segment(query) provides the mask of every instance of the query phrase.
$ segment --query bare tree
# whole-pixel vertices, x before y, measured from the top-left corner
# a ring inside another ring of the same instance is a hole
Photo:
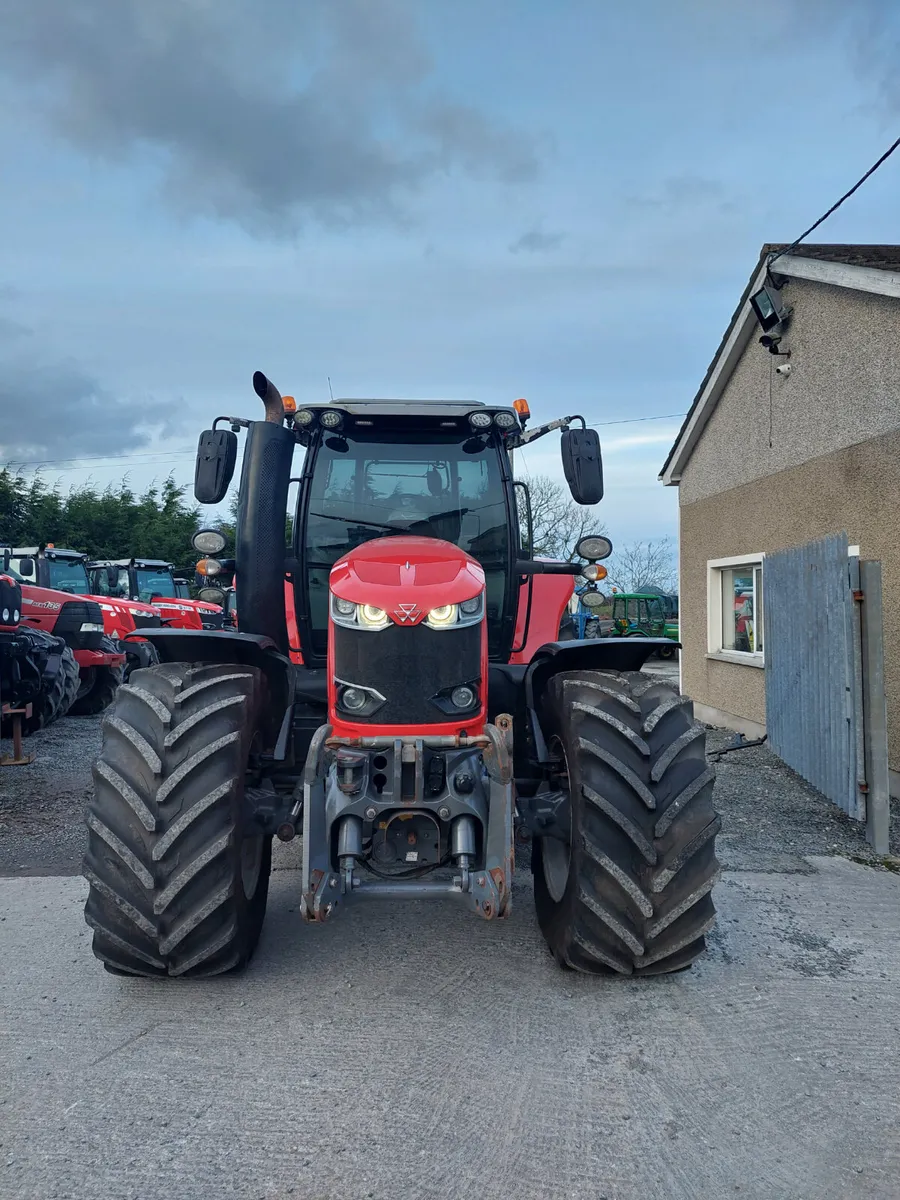
[[[531,501],[534,537],[533,554],[537,556],[573,561],[577,541],[586,534],[605,534],[605,528],[595,515],[595,507],[576,504],[561,483],[546,475],[532,475],[527,480]],[[527,540],[523,511],[521,516],[523,545]]]
[[[606,565],[608,572],[607,585],[628,593],[646,591],[674,594],[678,587],[678,573],[674,539],[665,538],[631,543],[617,549]]]

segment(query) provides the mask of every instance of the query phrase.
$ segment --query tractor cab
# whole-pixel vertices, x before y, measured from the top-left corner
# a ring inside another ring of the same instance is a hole
[[[236,630],[164,629],[151,634],[162,664],[139,674],[106,725],[89,816],[86,913],[98,957],[114,971],[143,975],[215,975],[246,963],[257,945],[266,905],[273,839],[303,838],[298,905],[306,921],[324,922],[362,902],[433,899],[456,902],[487,922],[510,914],[515,848],[530,841],[537,921],[558,963],[586,972],[631,975],[681,970],[697,956],[712,922],[715,818],[701,727],[692,724],[690,703],[639,670],[661,643],[652,637],[559,640],[560,624],[576,581],[602,581],[611,544],[603,535],[582,537],[566,563],[534,557],[529,489],[512,475],[514,452],[541,436],[560,432],[561,464],[574,504],[595,505],[604,494],[599,439],[580,416],[564,416],[530,429],[525,401],[506,406],[457,401],[341,400],[299,407],[259,372],[252,378],[265,418],[219,417],[199,438],[194,494],[201,504],[220,505],[235,471],[239,435],[245,432],[233,561],[221,559],[227,539],[217,527],[199,529],[193,540],[205,579],[231,578],[239,598]],[[102,838],[106,828],[128,837],[125,877]]]
[[[488,409],[480,405],[389,401],[337,401],[327,407],[302,409],[294,418],[306,448],[295,523],[294,549],[300,568],[294,583],[300,618],[299,637],[305,660],[311,665],[323,664],[327,653],[329,577],[336,563],[365,543],[406,536],[452,544],[481,565],[485,582],[485,610],[489,657],[506,662],[511,654],[518,597],[515,562],[524,555],[507,447],[509,433],[519,430],[519,418],[512,409]],[[548,635],[554,637],[559,616]]]

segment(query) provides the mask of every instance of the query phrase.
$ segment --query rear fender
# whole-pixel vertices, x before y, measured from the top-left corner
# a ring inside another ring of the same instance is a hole
[[[241,633],[228,630],[162,629],[141,629],[139,637],[156,647],[161,663],[181,662],[200,663],[232,663],[256,667],[265,675],[269,690],[269,700],[264,713],[264,735],[267,753],[278,762],[284,762],[290,750],[290,735],[294,705],[296,670],[288,658],[281,654],[273,641],[262,635]]]
[[[526,708],[528,716],[532,746],[536,759],[541,763],[549,761],[542,720],[542,700],[551,677],[561,672],[576,670],[629,672],[639,671],[650,657],[662,647],[671,649],[680,645],[666,638],[623,638],[597,639],[545,643],[534,656],[527,669],[524,680]]]

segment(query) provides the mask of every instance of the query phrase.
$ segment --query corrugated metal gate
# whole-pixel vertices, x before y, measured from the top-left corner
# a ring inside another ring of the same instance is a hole
[[[879,852],[887,853],[887,751],[883,672],[883,642],[880,617],[880,563],[862,563],[850,556],[847,535],[838,535],[766,556],[763,577],[763,610],[766,686],[766,726],[770,747],[779,757],[850,816],[867,823],[867,836]],[[869,610],[863,618],[865,583],[868,587]]]

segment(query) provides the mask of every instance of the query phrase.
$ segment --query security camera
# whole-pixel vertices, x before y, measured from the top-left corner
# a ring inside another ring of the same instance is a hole
[[[792,367],[790,363],[782,363],[775,368],[776,373],[784,377],[788,377],[792,371]]]

